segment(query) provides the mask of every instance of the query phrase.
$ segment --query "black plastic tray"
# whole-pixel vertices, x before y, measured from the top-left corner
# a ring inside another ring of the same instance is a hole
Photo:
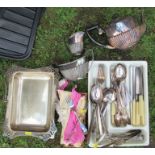
[[[13,7],[11,8],[0,8],[0,57],[1,57],[18,60],[22,60],[27,58],[31,55],[36,33],[37,27],[38,24],[43,11],[44,11],[44,8],[23,8],[19,7],[17,8]]]

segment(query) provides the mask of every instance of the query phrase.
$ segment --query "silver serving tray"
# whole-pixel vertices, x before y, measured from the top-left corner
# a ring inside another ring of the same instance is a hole
[[[56,97],[56,89],[55,76],[54,72],[46,71],[31,70],[29,71],[17,71],[12,74],[11,78],[9,78],[8,100],[7,110],[6,115],[6,122],[7,130],[9,130],[9,133],[13,135],[19,131],[28,132],[36,132],[45,133],[50,130],[51,124],[51,123],[54,119],[55,103],[54,104]]]

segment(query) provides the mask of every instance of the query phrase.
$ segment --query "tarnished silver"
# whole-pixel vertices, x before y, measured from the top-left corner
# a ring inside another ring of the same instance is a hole
[[[78,59],[68,63],[58,65],[60,71],[64,78],[66,78],[68,80],[73,81],[85,78],[86,74],[87,74],[89,69],[88,68],[88,62],[86,61],[86,57],[85,56]]]
[[[104,130],[103,134],[101,135],[99,139],[96,143],[99,144],[106,139],[103,138],[107,137],[108,132],[107,129],[105,121],[105,116],[107,105],[112,103],[112,102],[116,100],[116,93],[114,89],[110,88],[108,89],[109,88],[105,88],[103,91],[103,102],[100,112],[100,116],[102,121],[102,125]]]
[[[101,104],[101,103],[103,100],[103,91],[102,87],[99,86],[101,85],[94,85],[93,87],[92,85],[91,94],[91,99],[93,102],[94,103]]]
[[[99,144],[98,142],[98,147],[111,147],[120,146],[125,143],[129,141],[130,139],[134,138],[139,140],[140,141],[144,140],[144,138],[141,130],[137,129],[138,130],[130,130],[122,133],[114,134],[107,134],[104,140],[104,143],[101,143],[101,140]]]
[[[140,39],[141,37],[144,33],[146,29],[146,25],[142,20],[142,24],[139,25],[138,23],[133,17],[129,16],[121,19],[117,19],[112,22],[104,29],[103,30],[99,25],[97,25],[87,29],[86,31],[89,38],[96,44],[102,47],[110,49],[119,49],[124,50],[134,46]],[[94,30],[96,29],[98,30],[100,35],[105,34],[109,42],[109,45],[104,45],[104,44],[99,42],[94,39],[90,33],[90,31]],[[102,30],[101,32],[101,28]]]
[[[97,82],[102,85],[104,83],[105,79],[104,69],[104,65],[100,64],[99,63],[98,69]]]
[[[116,82],[120,82],[124,80],[126,77],[127,72],[126,67],[122,64],[117,64],[114,69],[113,74],[114,79]]]
[[[122,90],[120,86],[121,82],[125,80],[127,72],[126,67],[122,64],[117,64],[114,68],[111,73],[111,77],[112,83],[114,87],[114,88],[116,91],[116,95],[117,101],[115,102],[116,104],[116,114],[114,116],[114,121],[116,126],[127,126],[125,125],[130,124],[130,120],[129,115],[126,108],[125,102],[124,102],[122,97],[124,96],[122,94],[126,92],[122,92]]]
[[[84,35],[85,33],[81,31],[80,31],[78,32],[77,32],[71,35],[68,40],[68,45],[70,50],[72,54],[77,55],[81,55],[84,49],[84,45],[83,41]]]
[[[125,125],[130,124],[130,120],[129,115],[127,111],[126,107],[123,102],[121,94],[118,89],[120,88],[117,88],[116,91],[117,96],[116,109],[117,107],[116,112],[116,114],[114,116],[115,125],[118,126],[127,126]]]
[[[96,117],[101,120],[101,119],[102,118],[98,117],[98,112],[100,115],[100,111],[99,106],[103,101],[103,90],[101,86],[97,84],[94,84],[91,89],[90,93],[90,97],[92,104],[93,109],[92,114],[92,116],[90,124],[88,131],[87,138],[87,142],[89,143],[92,132],[92,130],[94,127],[94,122]],[[102,131],[101,131],[102,133],[104,132]]]
[[[45,137],[44,135],[48,133],[49,136],[52,129],[54,132],[52,123],[53,125],[55,107],[56,93],[56,89],[58,82],[58,78],[54,72],[49,67],[44,67],[46,68],[38,69],[22,69],[20,68],[15,71],[15,70],[11,73],[9,73],[9,77],[8,82],[9,82],[8,97],[8,101],[6,115],[4,133],[4,135],[6,135],[10,138],[15,138],[13,137],[27,135],[27,133],[33,136],[39,137]]]
[[[110,88],[109,89],[105,88],[103,91],[103,104],[101,108],[101,113],[103,117],[105,113],[105,110],[107,106],[108,103],[111,103],[116,100],[116,93],[114,89]]]
[[[141,69],[140,67],[136,67],[135,69],[135,73],[136,73],[135,77],[136,85],[135,83],[136,96],[137,94],[136,100],[138,97],[138,95],[142,94],[142,90],[141,87],[142,89],[142,84],[141,80],[142,76]]]

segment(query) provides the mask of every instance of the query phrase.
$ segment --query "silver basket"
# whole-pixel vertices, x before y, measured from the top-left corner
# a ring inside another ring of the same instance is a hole
[[[62,64],[58,66],[60,71],[64,78],[68,79],[66,80],[74,81],[82,79],[86,77],[86,73],[87,74],[89,69],[88,68],[88,62],[87,62],[85,57],[82,57],[72,62],[68,63]]]

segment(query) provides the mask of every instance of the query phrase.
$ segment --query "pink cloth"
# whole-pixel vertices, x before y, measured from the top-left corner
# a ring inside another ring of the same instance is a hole
[[[66,128],[65,127],[64,134],[64,141],[65,143],[75,145],[73,144],[82,143],[84,141],[84,137],[85,138],[83,133],[80,127],[80,125],[79,120],[78,122],[76,115],[75,117],[74,111],[71,110],[70,113]],[[75,110],[81,97],[81,94],[75,91],[77,90],[73,89],[72,92],[71,98],[73,102],[74,106],[74,108]]]
[[[76,91],[74,87],[72,90],[71,98],[74,105],[75,110],[81,97],[81,94]]]
[[[63,90],[69,85],[69,81],[65,79],[63,79],[59,81],[59,85],[58,89]]]

